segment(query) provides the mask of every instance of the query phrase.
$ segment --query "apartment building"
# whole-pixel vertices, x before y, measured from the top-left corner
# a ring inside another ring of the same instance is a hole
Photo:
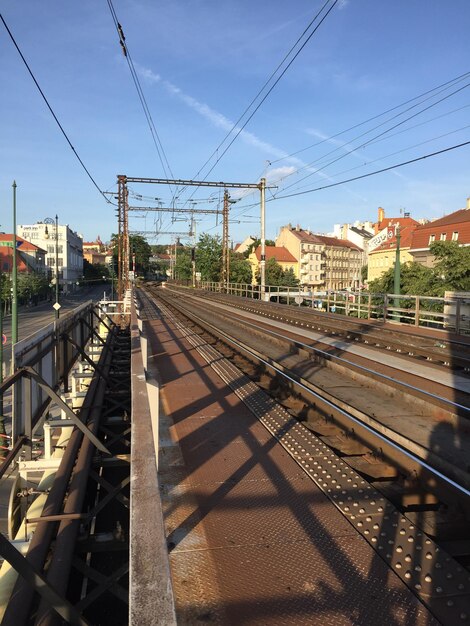
[[[308,230],[304,230],[298,225],[294,227],[290,224],[281,228],[279,235],[276,240],[276,246],[286,248],[298,262],[297,275],[302,286],[316,291],[329,290],[358,289],[361,281],[362,251],[357,245],[347,240],[315,234]]]
[[[83,275],[83,237],[74,231],[67,225],[58,224],[57,231],[57,240],[55,223],[38,222],[32,225],[17,225],[17,235],[46,251],[45,265],[51,277],[55,276],[56,270],[56,256],[57,256],[59,284],[64,293],[74,291],[77,283]]]
[[[296,259],[287,249],[283,247],[265,246],[265,252],[266,262],[272,258],[281,266],[284,271],[293,270],[295,276],[298,276],[298,263]],[[260,269],[261,253],[261,246],[258,246],[255,251],[250,254],[248,258],[252,271],[252,283],[256,284]]]
[[[413,233],[409,251],[412,259],[427,267],[432,267],[434,263],[434,257],[430,251],[430,245],[437,241],[455,241],[461,246],[470,246],[470,198],[467,198],[466,204],[466,208],[451,213],[441,218],[417,227]]]

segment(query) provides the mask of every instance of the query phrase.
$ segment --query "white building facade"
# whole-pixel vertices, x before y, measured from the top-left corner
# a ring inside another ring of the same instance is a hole
[[[39,222],[33,225],[17,225],[17,235],[47,251],[45,265],[51,278],[56,278],[56,257],[57,257],[59,284],[63,292],[67,293],[76,290],[77,284],[83,275],[83,237],[65,225],[58,224],[57,235],[55,223]]]

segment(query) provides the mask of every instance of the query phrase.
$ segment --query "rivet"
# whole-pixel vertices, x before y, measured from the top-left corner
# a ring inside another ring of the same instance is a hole
[[[442,593],[443,590],[442,587],[437,587],[436,590],[437,593]]]
[[[401,546],[399,546],[396,548],[396,552],[401,553],[402,553],[403,549]]]
[[[452,605],[453,607],[454,603],[452,600],[448,600],[447,602],[447,606],[451,607]]]
[[[402,566],[400,562],[399,562],[398,563],[397,562],[395,566],[397,569],[401,569]]]
[[[432,578],[429,574],[425,576],[425,581],[428,582],[432,582]]]
[[[411,562],[412,559],[410,555],[408,555],[405,557],[405,561],[407,562]]]
[[[434,558],[433,557],[432,553],[428,552],[427,551],[426,556],[425,558],[430,560],[430,559]]]
[[[404,576],[408,579],[411,578],[411,573],[408,571],[407,571]]]
[[[375,543],[377,542],[377,537],[372,537],[371,540],[374,544]]]
[[[405,535],[406,533],[407,532],[403,529],[400,529],[399,533],[401,534],[399,535]]]
[[[357,523],[358,527],[362,527],[363,526],[363,522],[361,521],[360,521]]]
[[[373,525],[374,530],[375,529],[378,529],[379,527],[379,523],[378,525],[377,523]]]

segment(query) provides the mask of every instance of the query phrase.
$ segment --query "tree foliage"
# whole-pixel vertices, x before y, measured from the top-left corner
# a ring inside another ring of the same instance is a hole
[[[176,250],[175,277],[178,280],[190,280],[192,277],[192,259],[191,248],[177,247]]]
[[[435,258],[434,267],[430,268],[415,262],[402,264],[400,275],[400,290],[403,295],[419,295],[437,297],[443,297],[446,291],[470,291],[470,248],[461,246],[454,242],[439,241],[431,244],[430,249]],[[369,291],[376,293],[393,293],[394,285],[394,266],[369,284]]]
[[[266,285],[275,286],[280,286],[293,287],[297,286],[299,282],[292,269],[284,270],[280,264],[273,258],[271,258],[266,261],[265,272],[265,281]],[[260,279],[258,275],[258,284]]]
[[[204,281],[212,281],[217,282],[221,280],[222,260],[222,245],[221,238],[215,234],[215,236],[205,233],[200,236],[196,248],[196,270],[201,273],[201,279]]]
[[[151,247],[148,243],[145,237],[138,235],[131,235],[129,237],[129,249],[130,251],[129,266],[131,270],[133,266],[133,256],[135,253],[136,269],[137,273],[145,273],[149,268],[149,260],[152,253]],[[118,254],[118,235],[113,234],[111,238],[111,243],[113,247],[113,257],[117,258]]]
[[[238,254],[235,252],[230,252],[230,271],[229,282],[241,284],[251,284],[252,278],[252,273],[251,266],[248,260],[245,258],[243,254]]]

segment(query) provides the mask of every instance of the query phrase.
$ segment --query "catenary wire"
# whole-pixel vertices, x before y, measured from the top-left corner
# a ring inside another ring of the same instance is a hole
[[[343,154],[323,165],[300,179],[284,188],[284,190],[294,187],[304,180],[324,170],[331,165],[348,156],[352,153],[370,144],[377,139],[386,135],[391,131],[426,111],[470,86],[470,83],[467,84],[454,91],[435,102],[395,124],[390,128],[385,130],[359,145],[354,147]],[[306,169],[311,168],[314,164],[340,149],[344,149],[344,146],[341,146],[301,168],[298,169],[294,172],[287,174],[283,179],[291,176],[294,174]],[[369,131],[356,138],[357,139],[371,131]]]
[[[108,5],[116,30],[118,34],[120,43],[130,71],[142,108],[144,112],[154,144],[161,164],[166,177],[169,178],[174,178],[172,171],[149,108],[137,73],[127,44],[125,38],[122,27],[118,20],[114,7],[111,0],[107,0]]]
[[[369,118],[335,134],[325,138],[317,142],[277,159],[269,162],[272,165],[297,155],[310,149],[318,146],[330,140],[338,137],[350,131],[360,127],[385,115],[403,107],[418,99],[444,88],[463,80],[469,76],[470,72],[466,72],[458,76],[412,98],[381,113],[373,116]]]
[[[108,204],[116,205],[108,199],[95,180],[72,144],[67,134],[51,106],[23,54],[13,35],[1,14],[0,13],[0,18],[9,36],[20,56],[23,62],[48,108],[60,130],[81,166],[92,183]]]
[[[207,178],[233,144],[238,137],[265,101],[276,86],[303,49],[313,36],[329,14],[336,5],[339,0],[334,0],[333,3],[317,25],[309,35],[283,70],[255,108],[240,128],[238,128],[236,134],[225,148],[223,152],[217,158],[215,162],[205,175],[203,181]],[[323,6],[313,21],[315,21],[330,1],[328,0]],[[190,197],[191,198],[197,190],[196,186]],[[196,176],[200,173],[203,168],[201,168]],[[242,117],[246,114],[246,110],[242,116]],[[219,152],[217,148],[215,152]]]
[[[429,158],[463,147],[470,145],[470,140],[462,143],[451,146],[435,152],[431,153],[403,162],[362,175],[315,188],[299,192],[283,195],[276,195],[274,199],[287,198],[310,193],[337,186],[362,179],[411,164]]]

